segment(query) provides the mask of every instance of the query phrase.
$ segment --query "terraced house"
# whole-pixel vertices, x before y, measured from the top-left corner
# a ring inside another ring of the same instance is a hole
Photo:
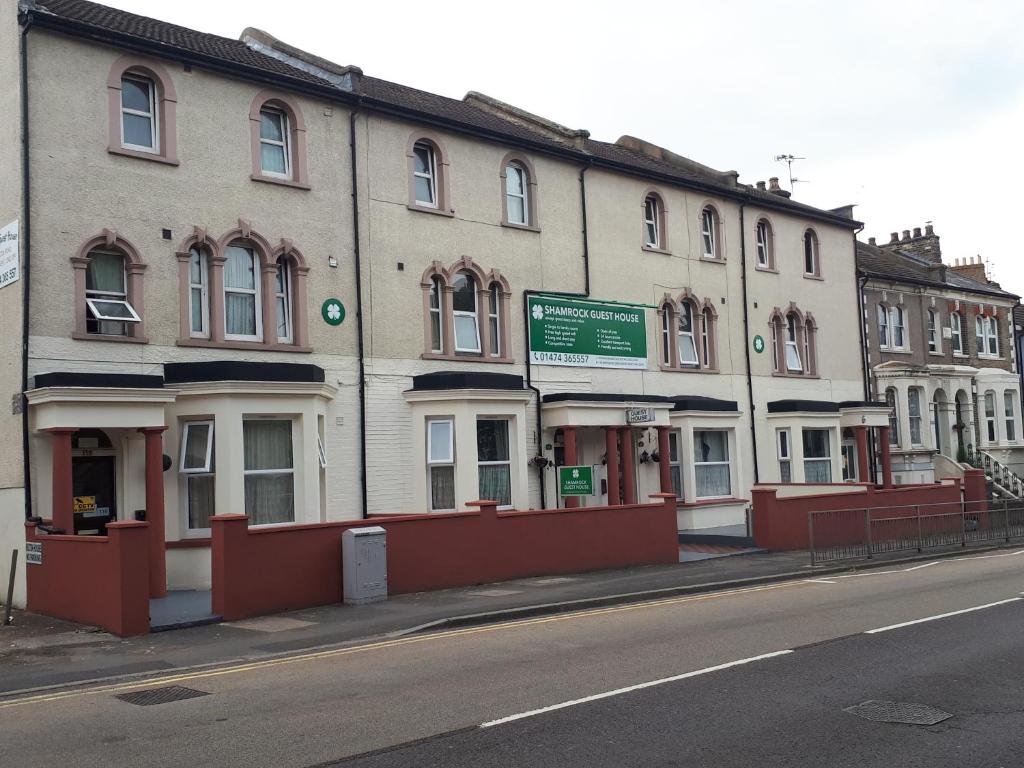
[[[253,527],[361,517],[372,512],[451,512],[480,497],[517,509],[629,503],[661,490],[676,493],[680,529],[739,522],[756,481],[829,483],[869,478],[867,431],[889,427],[885,409],[868,402],[861,362],[853,209],[820,210],[795,201],[773,181],[751,185],[634,137],[607,143],[476,92],[455,100],[392,83],[302,52],[252,28],[233,41],[78,0],[3,1],[0,21],[2,221],[20,242],[0,297],[5,346],[0,376],[13,407],[0,420],[0,559],[24,538],[24,511],[70,533],[100,533],[110,520],[148,519],[159,588],[204,587],[210,580],[209,517],[244,511]],[[589,467],[590,480],[563,497],[557,467]]]

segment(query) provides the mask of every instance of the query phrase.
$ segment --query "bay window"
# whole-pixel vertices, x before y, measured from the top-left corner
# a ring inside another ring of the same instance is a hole
[[[812,429],[804,428],[802,432],[805,483],[832,483],[832,466],[830,446],[830,429]]]
[[[450,419],[430,419],[427,423],[427,480],[430,511],[454,511],[456,507],[455,488],[454,420]]]
[[[731,496],[731,486],[729,454],[728,433],[720,430],[694,430],[694,441],[695,495],[697,499],[718,498]]]
[[[792,483],[792,460],[791,435],[789,429],[778,429],[777,434],[778,457],[780,473],[780,482],[785,483]]]
[[[912,446],[918,446],[922,445],[922,428],[921,389],[914,387],[908,390],[908,410],[910,441]]]
[[[295,518],[294,498],[295,494],[295,485],[293,449],[293,422],[289,419],[267,419],[245,418],[243,422],[243,470],[245,505],[245,514],[249,517],[250,525],[258,525],[293,522]]]
[[[1006,390],[1004,393],[1004,427],[1005,439],[1012,442],[1016,440],[1015,431],[1015,406],[1016,392],[1012,390]]]
[[[477,419],[477,448],[479,499],[498,501],[499,507],[511,508],[511,473],[509,431],[509,423],[507,419],[488,419]]]
[[[669,432],[669,454],[668,458],[672,491],[678,499],[683,499],[682,468],[680,446],[680,436],[678,431],[674,429]]]
[[[185,504],[186,527],[188,531],[204,531],[210,528],[209,519],[215,512],[214,421],[193,421],[183,423],[179,467],[179,474],[183,477]]]
[[[997,441],[997,433],[995,407],[995,392],[990,390],[984,394],[984,406],[987,444],[994,445]]]
[[[889,411],[888,415],[889,431],[889,443],[894,446],[898,446],[900,442],[899,433],[899,421],[897,407],[897,396],[895,388],[890,387],[885,390],[885,401]]]

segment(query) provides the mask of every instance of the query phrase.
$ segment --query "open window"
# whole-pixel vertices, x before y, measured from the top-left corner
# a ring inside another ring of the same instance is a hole
[[[324,442],[322,436],[318,434],[317,439],[317,449],[319,465],[321,469],[326,469],[328,465]]]
[[[509,318],[510,289],[506,279],[497,271],[486,272],[466,256],[447,269],[436,261],[424,272],[422,280],[424,323],[424,358],[463,359],[471,357],[490,362],[511,362]]]
[[[184,423],[182,435],[179,472],[186,474],[210,472],[213,464],[214,421],[193,421]]]
[[[73,338],[145,342],[143,331],[142,278],[145,267],[133,246],[111,230],[104,230],[103,234],[86,241],[75,256],[70,259],[74,271],[76,323]]]

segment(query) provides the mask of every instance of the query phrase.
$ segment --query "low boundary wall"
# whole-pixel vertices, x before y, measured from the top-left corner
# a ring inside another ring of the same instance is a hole
[[[387,570],[390,595],[481,584],[519,578],[678,561],[675,497],[670,494],[653,494],[659,500],[652,504],[547,510],[498,512],[494,502],[475,502],[480,511],[429,515],[376,516],[371,519],[250,529],[245,515],[212,516],[212,612],[230,620],[343,601],[341,536],[346,529],[378,524],[387,531]]]

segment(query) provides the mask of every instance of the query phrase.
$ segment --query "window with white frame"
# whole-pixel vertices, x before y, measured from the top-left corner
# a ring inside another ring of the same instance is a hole
[[[455,486],[454,423],[452,419],[428,419],[427,424],[427,474],[428,494],[430,502],[430,511],[454,511],[456,507]]]
[[[492,283],[488,292],[488,329],[490,344],[490,355],[493,357],[501,357],[502,353],[501,345],[500,322],[501,288],[497,283]]]
[[[528,180],[527,171],[521,164],[514,162],[508,165],[505,170],[506,192],[506,211],[508,223],[523,225],[529,225]]]
[[[805,483],[832,483],[831,443],[831,431],[827,429],[816,429],[804,428],[802,432]]]
[[[687,301],[681,301],[678,308],[678,317],[677,340],[679,363],[681,367],[700,367],[695,339],[693,311],[692,305]]]
[[[421,141],[415,143],[413,150],[413,173],[415,201],[417,205],[434,208],[438,207],[437,187],[437,174],[436,153],[433,146],[426,142]]]
[[[434,276],[431,280],[429,292],[429,317],[431,337],[431,351],[438,353],[444,352],[442,330],[442,290],[440,277]]]
[[[720,430],[694,430],[694,439],[695,497],[699,499],[727,497],[731,495],[731,477],[729,457],[728,432]]]
[[[276,269],[275,296],[275,303],[277,323],[277,337],[279,342],[286,343],[292,343],[292,272],[290,260],[285,257],[281,257],[277,260]]]
[[[262,340],[262,316],[260,293],[260,273],[256,256],[253,249],[238,245],[229,245],[225,250],[225,261],[223,270],[225,315],[225,338],[231,340]]]
[[[771,231],[770,226],[767,220],[762,219],[757,222],[756,229],[756,249],[757,267],[764,269],[774,269],[774,260],[772,250]]]
[[[773,370],[777,372],[780,370],[779,349],[779,324],[774,321],[770,323]]]
[[[885,398],[886,404],[889,410],[888,416],[889,428],[889,441],[890,445],[899,445],[899,423],[897,407],[897,394],[895,388],[890,387],[885,390]]]
[[[797,319],[794,314],[790,314],[786,317],[785,344],[785,357],[787,370],[790,372],[799,372],[803,371],[797,337]]]
[[[208,279],[209,272],[206,254],[200,248],[192,248],[190,252],[189,273],[189,284],[190,336],[197,338],[208,338],[210,334],[209,329],[209,302]]]
[[[949,320],[951,336],[951,342],[952,352],[957,355],[965,354],[963,340],[962,323],[962,319],[959,312],[951,312],[949,316]]]
[[[1015,418],[1015,406],[1016,392],[1013,390],[1004,390],[1004,432],[1006,441],[1016,441]]]
[[[987,324],[983,316],[979,315],[975,317],[976,349],[978,356],[984,356],[987,354],[986,349],[986,336]]]
[[[803,240],[805,267],[805,276],[820,276],[820,264],[818,240],[814,231],[809,229],[804,232]]]
[[[915,446],[919,446],[923,444],[922,431],[922,406],[921,402],[922,394],[919,388],[913,387],[908,390],[908,415],[909,433],[911,445]]]
[[[479,499],[498,501],[498,506],[508,508],[512,506],[511,494],[511,472],[509,422],[507,419],[488,419],[477,419],[477,446]]]
[[[680,443],[680,433],[676,430],[671,430],[668,435],[669,439],[669,454],[668,458],[670,479],[672,490],[678,500],[683,498],[683,488]]]
[[[644,206],[645,245],[654,248],[660,248],[661,244],[660,221],[661,217],[660,204],[658,197],[652,194],[645,197]]]
[[[939,324],[937,311],[933,309],[929,309],[927,315],[928,351],[934,353],[940,351],[940,339],[938,330]]]
[[[455,345],[456,352],[477,353],[481,352],[478,306],[477,283],[473,276],[465,272],[461,272],[454,278],[452,295],[454,323]]]
[[[291,163],[289,141],[289,120],[284,111],[270,107],[263,107],[260,111],[260,148],[261,170],[264,175],[286,179],[291,178]]]
[[[997,443],[997,433],[995,403],[995,392],[990,390],[984,394],[984,405],[987,443],[991,445]]]
[[[89,255],[89,261],[86,271],[85,303],[86,307],[86,329],[88,333],[122,336],[128,335],[128,324],[142,322],[128,299],[125,257],[118,253],[99,251],[92,251]]]
[[[186,527],[187,531],[204,531],[210,528],[209,519],[215,511],[214,421],[190,421],[182,423],[182,434],[179,467],[179,474],[183,477]]]
[[[891,307],[891,322],[892,344],[893,348],[902,350],[906,348],[904,313],[903,307],[898,306]]]
[[[1000,353],[999,350],[999,327],[997,318],[994,316],[988,317],[987,330],[987,352],[990,357],[998,357]]]
[[[999,357],[998,322],[995,317],[987,317],[982,315],[978,315],[975,322],[976,328],[976,337],[977,353],[979,357]]]
[[[705,368],[711,367],[712,363],[711,334],[711,329],[712,321],[710,309],[706,308],[700,311],[700,323],[701,357],[702,363]]]
[[[291,419],[281,418],[243,418],[243,471],[245,506],[245,514],[249,517],[250,525],[260,525],[293,522],[295,518],[295,477],[293,447],[293,423]]]
[[[714,208],[707,206],[702,211],[701,218],[703,257],[709,259],[716,259],[720,258],[720,245],[718,241],[718,215]]]
[[[151,79],[135,74],[125,74],[121,81],[121,103],[122,147],[138,151],[155,153],[159,151],[156,88]]]
[[[665,366],[672,366],[672,348],[671,350],[672,337],[673,313],[668,305],[664,305],[661,312],[662,328],[662,359]]]
[[[791,434],[788,429],[779,429],[777,432],[777,443],[780,478],[780,482],[785,483],[792,483],[792,461]]]
[[[889,309],[880,303],[877,308],[879,347],[886,348],[890,345],[889,322]]]

